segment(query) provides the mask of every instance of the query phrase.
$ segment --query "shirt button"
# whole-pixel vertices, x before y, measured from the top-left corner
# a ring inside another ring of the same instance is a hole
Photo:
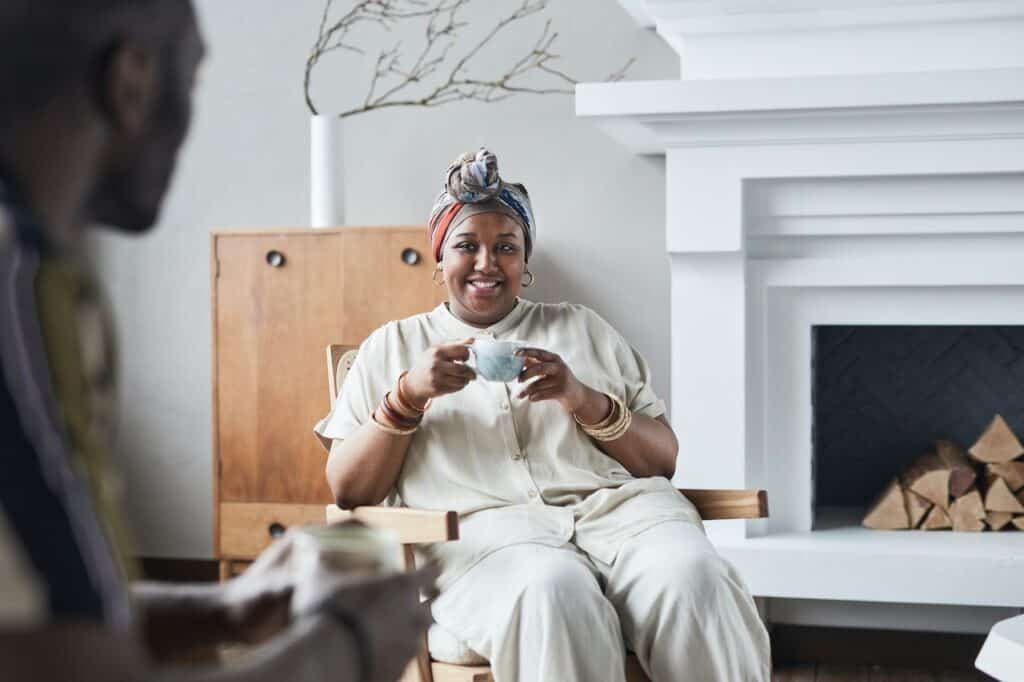
[[[515,452],[517,453],[513,453],[512,458],[514,460],[520,460],[524,459],[526,455],[525,454],[524,452]]]
[[[509,405],[507,402],[503,402],[500,404],[500,408],[503,410],[507,410],[509,409]]]

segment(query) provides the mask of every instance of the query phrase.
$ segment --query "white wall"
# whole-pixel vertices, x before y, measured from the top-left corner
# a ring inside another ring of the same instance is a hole
[[[301,89],[302,71],[324,5],[318,0],[197,0],[200,19],[210,52],[197,92],[195,121],[157,231],[140,240],[102,234],[92,243],[119,321],[122,397],[119,456],[126,475],[128,511],[137,530],[141,555],[204,558],[212,555],[209,236],[211,229],[298,226],[308,223],[308,120]],[[664,160],[636,157],[575,116],[572,96],[521,96],[497,104],[461,103],[437,109],[396,109],[353,118],[346,123],[346,188],[349,225],[423,224],[448,162],[458,153],[485,144],[497,153],[505,176],[528,185],[538,218],[538,246],[531,264],[538,283],[529,293],[534,300],[582,302],[598,310],[625,334],[651,363],[658,392],[667,398],[669,363],[669,281],[664,239]],[[634,27],[615,0],[553,0],[549,12],[560,35],[556,48],[565,69],[587,79],[600,79],[632,55],[638,58],[629,78],[662,79],[678,78],[678,57],[654,33]],[[366,72],[344,60],[323,63],[316,79],[318,98],[329,107],[363,96]],[[502,53],[481,61],[480,70],[503,63],[533,44],[541,24],[533,20],[497,46]],[[476,0],[485,13],[470,16],[490,22],[520,0]]]

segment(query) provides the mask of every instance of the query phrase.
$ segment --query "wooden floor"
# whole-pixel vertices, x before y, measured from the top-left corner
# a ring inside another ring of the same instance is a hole
[[[871,666],[812,664],[797,664],[793,665],[777,665],[772,677],[773,682],[978,682],[989,681],[994,679],[977,671],[962,671],[958,670],[938,671],[880,666]]]

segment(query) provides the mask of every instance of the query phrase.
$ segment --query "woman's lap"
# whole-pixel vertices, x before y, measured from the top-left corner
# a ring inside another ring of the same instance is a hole
[[[484,558],[458,579],[434,601],[433,610],[436,621],[452,632],[476,641],[485,635],[481,629],[504,625],[514,610],[526,607],[544,607],[557,608],[563,605],[571,609],[581,601],[605,602],[595,566],[588,557],[571,544],[556,547],[534,543],[523,543],[502,548]]]
[[[458,579],[434,603],[434,614],[439,623],[456,634],[474,632],[479,639],[481,627],[488,627],[510,617],[513,609],[529,605],[577,608],[581,602],[609,602],[620,615],[632,621],[628,611],[634,601],[636,609],[647,609],[655,599],[667,604],[675,604],[682,600],[699,600],[710,584],[725,578],[731,569],[718,555],[699,527],[685,522],[666,522],[650,528],[624,543],[613,565],[594,560],[571,543],[556,547],[533,543],[512,545],[492,553]],[[480,625],[466,622],[472,614],[478,614]],[[541,598],[531,600],[531,593]]]
[[[486,557],[457,580],[435,600],[432,610],[438,624],[459,638],[470,648],[489,660],[496,680],[543,679],[618,679],[607,670],[622,670],[624,653],[620,627],[613,608],[602,592],[594,566],[586,556],[571,544],[555,547],[530,543],[504,547]]]
[[[712,671],[727,667],[730,674],[743,674],[742,679],[757,679],[758,661],[767,655],[767,640],[752,601],[736,571],[718,555],[700,527],[686,522],[666,522],[652,527],[624,543],[612,565],[596,561],[571,544],[555,547],[537,544],[512,545],[492,553],[455,582],[433,603],[436,621],[488,659],[511,654],[501,648],[537,646],[535,630],[546,632],[556,641],[558,650],[582,646],[588,651],[565,655],[583,658],[591,651],[600,650],[605,664],[614,667],[621,658],[624,644],[636,652],[647,668],[679,668],[681,653],[707,671],[708,679],[718,679]],[[736,669],[734,655],[751,661]]]

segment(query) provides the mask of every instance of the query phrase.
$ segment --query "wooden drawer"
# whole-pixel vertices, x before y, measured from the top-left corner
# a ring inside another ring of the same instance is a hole
[[[220,508],[220,530],[218,558],[243,559],[253,559],[290,526],[325,523],[325,505],[306,505],[255,503],[221,503]]]

